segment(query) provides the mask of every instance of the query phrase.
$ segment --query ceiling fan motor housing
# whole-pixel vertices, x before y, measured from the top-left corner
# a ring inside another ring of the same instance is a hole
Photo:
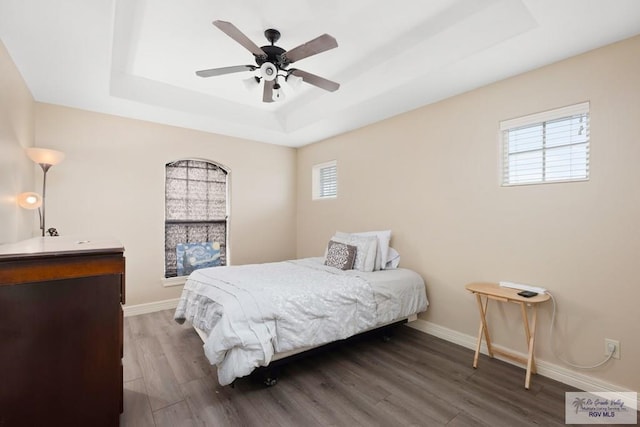
[[[287,51],[280,47],[271,45],[263,46],[261,48],[267,56],[255,56],[256,62],[258,66],[262,66],[263,63],[269,62],[275,65],[280,69],[285,69],[290,63],[286,58],[285,53]]]

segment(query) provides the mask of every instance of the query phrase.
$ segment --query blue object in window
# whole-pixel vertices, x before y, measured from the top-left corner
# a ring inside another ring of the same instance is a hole
[[[221,264],[220,255],[220,244],[217,242],[207,242],[203,243],[180,243],[176,245],[177,265],[177,276],[185,276],[198,269],[203,268],[219,266]]]

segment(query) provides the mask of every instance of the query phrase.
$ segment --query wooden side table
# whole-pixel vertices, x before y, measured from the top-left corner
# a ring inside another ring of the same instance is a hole
[[[526,365],[525,389],[529,389],[531,374],[536,372],[536,368],[534,354],[535,336],[538,304],[548,301],[551,297],[547,294],[539,294],[533,297],[526,298],[518,295],[519,290],[500,286],[496,283],[482,282],[477,282],[466,285],[466,289],[476,296],[478,307],[480,314],[480,323],[476,349],[473,364],[473,368],[477,367],[483,335],[485,339],[489,356],[493,358],[495,353],[515,361]],[[502,350],[493,348],[487,323],[486,317],[488,306],[488,302],[490,299],[502,302],[512,302],[520,305],[528,351],[528,356],[526,359],[518,355]],[[531,324],[529,323],[528,308],[531,308],[532,314]]]

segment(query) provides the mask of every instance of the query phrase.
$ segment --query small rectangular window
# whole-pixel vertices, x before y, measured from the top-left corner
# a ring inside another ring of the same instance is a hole
[[[312,166],[312,196],[313,200],[319,199],[336,198],[337,196],[337,164],[336,160]]]
[[[500,122],[503,155],[502,162],[502,186],[568,181],[583,181],[589,179],[589,102]]]

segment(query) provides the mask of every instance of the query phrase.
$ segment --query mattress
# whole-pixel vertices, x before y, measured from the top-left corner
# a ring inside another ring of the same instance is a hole
[[[352,275],[363,278],[369,283],[373,291],[376,304],[377,318],[377,327],[405,317],[425,311],[428,305],[425,284],[421,276],[414,271],[403,268],[395,268],[397,269],[382,270],[371,272],[364,272],[353,270],[344,271],[345,275]],[[317,262],[323,263],[325,258],[312,258]]]

